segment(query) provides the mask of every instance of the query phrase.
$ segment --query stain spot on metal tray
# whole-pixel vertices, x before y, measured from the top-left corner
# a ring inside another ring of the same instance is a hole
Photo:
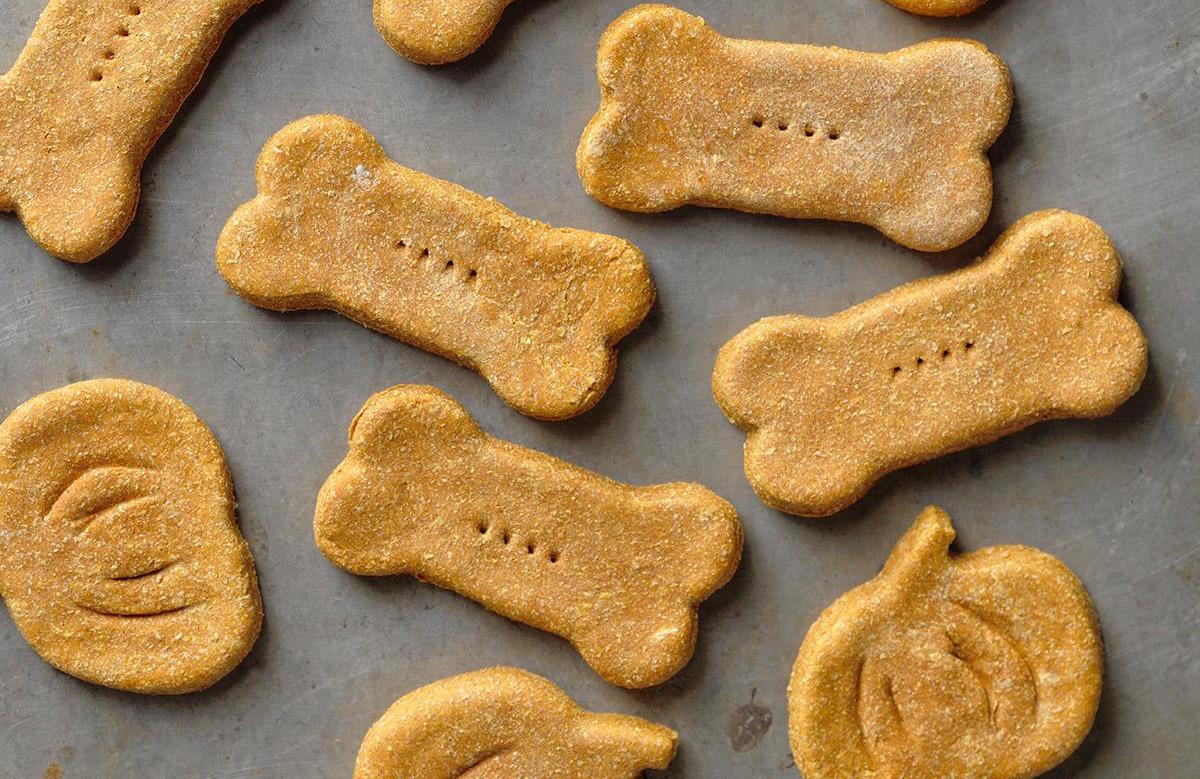
[[[773,715],[770,708],[755,701],[757,689],[751,691],[750,701],[736,709],[729,718],[726,729],[732,748],[735,752],[746,752],[758,746],[772,725]]]

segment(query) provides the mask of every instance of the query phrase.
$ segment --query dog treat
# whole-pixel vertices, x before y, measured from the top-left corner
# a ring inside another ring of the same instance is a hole
[[[701,19],[664,5],[641,5],[623,15],[606,31],[599,48],[598,75],[602,96],[601,107],[583,134],[576,158],[586,192],[613,208],[654,213],[692,204],[799,218],[819,218],[868,223],[904,246],[927,251],[950,249],[975,235],[988,219],[992,198],[991,168],[986,153],[1007,124],[1013,96],[1010,77],[1004,63],[976,41],[938,39],[889,54],[723,38]]]
[[[604,679],[626,688],[642,688],[666,681],[688,662],[695,646],[698,604],[726,583],[739,563],[742,545],[741,525],[732,506],[704,487],[686,482],[633,488],[551,457],[488,436],[452,397],[430,386],[401,385],[371,397],[350,426],[349,454],[325,483],[317,502],[314,531],[318,547],[334,564],[360,575],[409,574],[464,595],[509,618],[567,638]]]
[[[1101,694],[1103,649],[1096,615],[1084,586],[1062,562],[1039,550],[1023,546],[995,546],[952,558],[948,549],[956,534],[946,513],[932,506],[924,511],[893,552],[880,575],[837,599],[812,626],[800,649],[788,688],[789,736],[796,763],[806,779],[849,779],[860,777],[1023,779],[1047,772],[1076,750],[1092,726]]]
[[[884,474],[958,450],[987,443],[1041,420],[1073,417],[1096,418],[1112,412],[1139,389],[1147,368],[1147,342],[1132,316],[1116,302],[1122,262],[1102,229],[1082,216],[1048,210],[1026,217],[1005,233],[982,261],[954,273],[910,283],[824,320],[795,316],[767,318],[749,327],[722,348],[713,375],[715,400],[732,422],[747,432],[744,469],[755,491],[770,507],[805,516],[824,516],[843,509],[861,497]]]
[[[965,15],[976,11],[985,4],[987,0],[886,0],[893,6],[912,13],[937,17],[952,17]]]
[[[0,426],[0,590],[16,625],[35,651],[58,670],[95,684],[139,693],[174,694],[203,690],[241,663],[258,637],[262,610],[253,561],[235,522],[232,488],[220,446],[204,423],[183,402],[154,387],[123,380],[100,380],[74,384],[37,396],[14,411]]]
[[[616,368],[615,344],[640,324],[654,301],[654,286],[641,251],[627,241],[593,232],[552,228],[510,212],[495,201],[395,164],[364,129],[342,117],[314,116],[290,124],[269,141],[258,162],[259,195],[236,212],[223,231],[217,249],[217,268],[236,292],[256,305],[276,310],[332,309],[372,329],[477,370],[506,402],[524,414],[550,420],[572,417],[593,407],[611,384]]]
[[[513,668],[496,667],[441,680],[408,694],[392,705],[367,733],[358,755],[354,779],[453,779],[460,777],[541,777],[547,779],[638,779],[646,769],[666,769],[675,756],[677,736],[671,729],[634,717],[612,714],[594,714],[579,707],[562,690],[540,676]]]
[[[503,11],[515,0],[375,0],[374,7],[375,24],[385,40],[396,52],[420,64],[435,65],[446,64],[460,60],[475,52],[492,34]]]
[[[74,262],[88,262],[110,248],[125,232],[133,218],[139,196],[141,168],[149,152],[198,81],[229,26],[258,0],[192,0],[183,3],[160,0],[51,0],[13,68],[0,79],[0,211],[16,211],[33,240],[51,255]]]

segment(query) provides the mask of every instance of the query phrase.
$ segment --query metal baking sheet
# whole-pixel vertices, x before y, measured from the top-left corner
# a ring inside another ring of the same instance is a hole
[[[267,611],[263,635],[245,664],[208,692],[176,698],[146,698],[95,687],[54,671],[29,648],[6,617],[0,623],[0,777],[205,777],[348,777],[366,728],[398,696],[441,677],[502,662],[545,674],[587,707],[645,715],[681,732],[681,753],[667,777],[794,777],[787,737],[785,686],[799,643],[818,612],[840,593],[874,575],[891,547],[926,503],[944,506],[957,522],[962,550],[1011,541],[1042,547],[1065,560],[1088,585],[1101,614],[1108,654],[1103,704],[1093,733],[1054,777],[1173,779],[1200,772],[1200,318],[1200,6],[1193,0],[997,0],[966,21],[935,21],[908,16],[878,0],[678,0],[725,34],[888,50],[944,34],[978,37],[1010,63],[1018,97],[1012,123],[992,153],[997,182],[995,212],[987,228],[964,248],[934,257],[907,251],[864,227],[692,209],[652,217],[618,213],[587,198],[576,177],[573,151],[598,99],[593,63],[598,36],[632,0],[521,0],[508,10],[495,36],[472,59],[440,69],[418,68],[392,53],[373,28],[369,1],[268,0],[237,23],[202,82],[148,161],[138,219],[118,248],[86,267],[71,266],[42,254],[11,215],[0,216],[0,408],[4,413],[38,392],[88,377],[121,376],[153,383],[185,399],[216,431],[235,475],[241,526],[255,554]],[[756,499],[741,473],[742,434],[726,422],[710,397],[710,373],[718,347],[757,317],[781,313],[830,314],[893,286],[968,263],[1018,217],[1048,206],[1089,214],[1110,232],[1127,262],[1122,298],[1149,334],[1153,359],[1144,389],[1110,419],[1053,423],[886,478],[862,501],[832,520],[804,521],[769,510]],[[648,252],[661,297],[647,323],[625,342],[615,385],[597,408],[575,421],[553,424],[525,419],[504,406],[477,375],[324,312],[277,316],[231,295],[214,268],[213,247],[225,219],[254,192],[253,163],[266,138],[292,119],[314,112],[340,112],[368,126],[396,160],[495,197],[524,215],[629,237]],[[400,382],[433,383],[458,397],[487,430],[631,483],[697,479],[737,505],[747,532],[746,558],[734,581],[703,607],[696,659],[670,683],[631,693],[605,684],[558,638],[507,621],[462,598],[408,578],[370,581],[328,564],[313,545],[311,524],[316,491],[344,453],[347,424],[369,394]],[[13,62],[45,0],[0,0],[0,69]],[[736,751],[727,728],[752,698],[773,716],[759,744]]]

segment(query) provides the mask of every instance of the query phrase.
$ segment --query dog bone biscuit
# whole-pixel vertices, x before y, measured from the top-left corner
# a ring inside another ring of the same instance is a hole
[[[1012,101],[1011,81],[1006,66],[979,42],[937,39],[890,54],[723,38],[700,18],[663,5],[641,5],[626,13],[610,26],[599,46],[598,75],[602,96],[600,109],[584,132],[577,154],[577,167],[587,193],[613,208],[654,213],[692,204],[799,218],[821,218],[867,223],[905,246],[929,252],[961,245],[983,226],[991,209],[992,183],[987,151],[1007,124]]]
[[[573,229],[556,229],[517,215],[492,200],[393,163],[366,130],[342,117],[314,116],[290,124],[269,141],[258,162],[259,195],[236,212],[223,231],[217,249],[217,268],[236,292],[257,305],[275,310],[332,309],[372,329],[478,370],[506,402],[526,415],[553,420],[579,415],[596,404],[611,383],[616,367],[616,343],[640,324],[654,301],[655,289],[642,253],[634,245],[615,237]]]
[[[976,11],[985,4],[987,0],[886,0],[893,6],[912,13],[937,17],[949,17],[962,16]]]
[[[96,684],[139,693],[178,694],[207,688],[237,666],[251,649],[259,633],[262,611],[253,560],[235,522],[232,488],[220,446],[204,423],[183,402],[154,387],[123,380],[99,380],[73,384],[35,397],[16,409],[0,426],[0,591],[21,634],[44,660],[65,673]]]
[[[1004,234],[982,262],[950,274],[911,283],[823,320],[796,316],[767,318],[749,327],[722,348],[713,375],[714,396],[728,418],[748,433],[745,448],[745,473],[759,496],[773,508],[805,516],[823,516],[839,511],[860,498],[884,474],[955,451],[990,442],[1044,419],[1107,416],[1139,389],[1147,368],[1147,342],[1133,317],[1116,302],[1122,263],[1106,234],[1089,219],[1062,211],[1045,211],[1026,217]]]
[[[492,34],[503,11],[515,0],[374,0],[374,17],[376,26],[387,43],[398,53],[417,63],[429,65],[446,64],[460,60],[475,52]]]
[[[1051,770],[1075,750],[1091,728],[1101,698],[1103,650],[1098,622],[1089,596],[1078,578],[1057,558],[1026,546],[994,546],[956,557],[948,552],[955,532],[945,511],[926,508],[892,553],[881,574],[838,598],[815,622],[799,650],[788,690],[789,736],[796,764],[807,779],[972,777],[976,779],[1025,779]]]
[[[743,532],[733,507],[703,486],[685,483],[637,487],[621,484],[552,457],[487,436],[453,398],[430,386],[401,385],[371,397],[350,427],[348,456],[328,479],[318,498],[314,525],[317,546],[334,563],[358,575],[409,574],[464,595],[509,618],[567,638],[603,678],[622,687],[639,688],[661,683],[679,671],[691,658],[696,638],[698,604],[729,581],[740,560]]]
[[[666,769],[675,756],[677,736],[674,731],[639,718],[614,714],[595,714],[582,709],[554,684],[539,676],[515,668],[495,667],[438,681],[402,697],[369,729],[358,755],[354,779],[454,779],[458,777],[540,777],[546,779],[638,779],[646,769]]]
[[[133,218],[139,197],[141,168],[147,155],[196,84],[229,26],[258,0],[193,0],[184,3],[161,0],[51,0],[11,71],[0,78],[0,211],[16,211],[33,240],[51,255],[74,262],[88,262],[120,240]]]

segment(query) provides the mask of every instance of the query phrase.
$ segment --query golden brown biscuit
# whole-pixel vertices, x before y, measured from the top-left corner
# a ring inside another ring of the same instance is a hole
[[[385,40],[396,52],[420,64],[435,65],[445,64],[460,60],[476,51],[494,31],[502,13],[514,0],[375,0],[374,9],[375,25]]]
[[[579,415],[596,404],[611,383],[616,369],[616,343],[640,324],[654,301],[655,289],[642,253],[629,242],[603,234],[548,226],[519,216],[492,200],[393,163],[366,130],[341,116],[313,116],[290,124],[268,142],[258,162],[259,195],[236,212],[223,230],[217,249],[217,268],[236,292],[257,305],[276,310],[333,309],[361,324],[479,371],[506,402],[526,415],[553,420]]]
[[[819,218],[868,223],[903,245],[926,251],[944,250],[965,242],[985,224],[992,202],[991,168],[986,153],[1008,122],[1013,95],[1007,67],[980,43],[963,40],[935,40],[889,54],[724,38],[709,28],[702,19],[664,5],[640,5],[611,24],[600,43],[598,69],[602,100],[578,147],[577,164],[586,192],[611,207],[640,212],[659,212],[690,204],[801,218]]]
[[[88,262],[107,250],[124,234],[135,213],[140,189],[139,175],[145,158],[199,80],[228,27],[257,0],[51,0],[12,70],[0,78],[0,211],[16,211],[34,241],[51,255],[74,262]]]
[[[947,550],[956,534],[945,511],[928,507],[896,547],[880,575],[840,597],[817,619],[801,646],[789,687],[789,734],[795,761],[806,779],[855,779],[868,776],[884,779],[1025,779],[1049,771],[1074,751],[1091,728],[1101,695],[1103,648],[1095,612],[1083,585],[1063,563],[1042,551],[1024,546],[995,546],[952,558]]]
[[[909,12],[928,16],[941,17],[952,17],[966,15],[979,9],[985,4],[987,0],[887,0],[891,5]]]
[[[824,320],[793,316],[767,318],[747,328],[721,349],[712,379],[716,400],[730,420],[747,432],[744,469],[757,494],[772,507],[803,516],[827,516],[855,502],[883,475],[948,453],[989,442],[1044,419],[1107,416],[1139,389],[1147,368],[1147,342],[1133,317],[1116,302],[1122,263],[1107,235],[1091,220],[1063,211],[1045,211],[1026,217],[1006,232],[981,262],[957,272],[908,284]]]
[[[662,683],[689,661],[696,641],[698,604],[726,583],[740,562],[742,528],[732,506],[699,484],[683,483],[638,487],[621,484],[552,457],[487,436],[454,398],[430,386],[401,385],[371,397],[350,426],[350,452],[324,485],[317,502],[314,528],[317,546],[333,563],[360,575],[409,574],[464,595],[505,616],[567,638],[603,678],[622,687],[639,688]]]
[[[402,697],[369,729],[357,757],[354,779],[432,779],[524,777],[544,779],[635,779],[648,769],[665,769],[675,757],[677,736],[674,731],[639,718],[614,714],[594,714],[579,707],[563,691],[542,677],[515,668],[495,667],[438,681]]]
[[[16,409],[0,427],[0,592],[25,640],[51,665],[80,679],[113,688],[149,694],[182,694],[209,687],[241,662],[259,635],[262,610],[253,561],[235,522],[232,488],[220,446],[204,423],[181,401],[154,387],[123,380],[99,380],[74,384],[37,396]]]

